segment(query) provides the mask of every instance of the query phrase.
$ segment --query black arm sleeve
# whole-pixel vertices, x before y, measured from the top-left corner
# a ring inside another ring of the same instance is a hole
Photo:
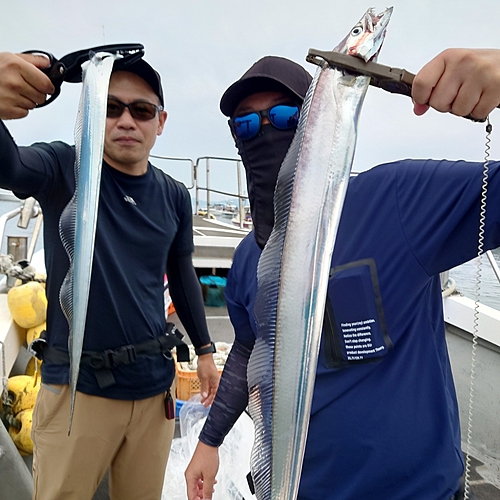
[[[13,191],[18,197],[23,198],[34,196],[39,200],[45,196],[49,198],[56,196],[61,196],[60,184],[55,183],[55,179],[60,179],[60,175],[67,175],[63,185],[67,188],[70,198],[74,189],[74,178],[73,167],[75,159],[74,147],[58,141],[50,143],[37,143],[28,147],[18,147],[15,143],[4,123],[0,120],[0,187]]]
[[[253,345],[244,344],[237,340],[235,340],[225,365],[217,393],[203,428],[198,439],[205,444],[217,447],[221,445],[225,437],[247,406],[248,402],[247,367]]]
[[[167,272],[170,294],[176,310],[176,312],[193,344],[196,348],[209,344],[211,341],[206,321],[202,293],[200,285],[193,266],[191,254],[179,256],[177,255],[169,255],[167,267]]]
[[[15,190],[19,188],[23,180],[23,176],[26,172],[26,168],[20,158],[17,146],[11,136],[4,123],[0,121],[0,186],[6,189]]]

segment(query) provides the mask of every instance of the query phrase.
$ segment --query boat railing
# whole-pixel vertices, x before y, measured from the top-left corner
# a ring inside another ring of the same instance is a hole
[[[184,183],[190,192],[194,202],[193,206],[195,215],[202,209],[206,211],[206,216],[210,217],[213,202],[220,202],[220,196],[237,200],[237,208],[240,214],[244,213],[244,208],[248,202],[245,177],[242,173],[242,161],[238,158],[208,156],[200,157],[195,160],[187,158],[150,155],[153,159],[160,160],[157,166],[173,177]],[[240,217],[239,225],[243,228],[244,220]],[[213,177],[217,177],[216,187],[214,187]],[[225,189],[220,188],[221,184],[228,185]],[[190,172],[185,172],[188,167]],[[225,179],[222,184],[220,179]],[[220,195],[216,201],[216,195]]]
[[[489,249],[486,253],[486,255],[494,273],[496,277],[500,284],[500,270],[498,265],[492,253]]]
[[[42,212],[36,200],[31,197],[23,201],[13,195],[10,197],[2,193],[4,201],[15,201],[19,202],[19,206],[6,212],[0,216],[0,242],[3,242],[6,231],[7,223],[14,218],[18,217],[17,227],[24,231],[25,236],[11,236],[7,235],[7,252],[14,263],[25,259],[30,262],[34,253],[42,226],[43,218]],[[15,280],[7,277],[7,288],[11,287]],[[37,218],[33,227],[28,227],[33,218]],[[32,237],[27,247],[28,236]]]
[[[2,242],[3,240],[6,226],[8,221],[20,215],[23,207],[20,204],[20,206],[1,215],[0,218],[0,236]]]
[[[245,201],[249,200],[246,194],[246,185],[242,181],[242,163],[240,159],[221,157],[206,157],[201,157],[196,160],[196,170],[199,175],[204,166],[205,176],[205,185],[202,184],[200,175],[197,176],[195,200],[196,198],[196,213],[200,208],[200,194],[205,192],[206,196],[206,204],[207,214],[210,218],[210,212],[212,205],[212,194],[219,194],[227,197],[236,198],[238,201],[238,210],[241,215],[244,210]],[[236,186],[236,191],[221,190],[213,188],[211,180],[212,168],[214,162],[222,162],[232,164],[235,169],[236,178],[234,179]],[[243,221],[240,217],[240,226],[243,227]]]
[[[195,163],[191,158],[177,157],[173,157],[157,155],[150,155],[151,158],[153,158],[168,162],[172,162],[169,164],[182,164],[181,169],[176,172],[171,171],[166,168],[162,168],[168,173],[185,184],[188,190],[192,190],[195,186],[196,182],[196,167]],[[185,170],[185,166],[187,163],[189,168],[189,172],[186,183],[186,178],[183,174],[179,177],[179,172],[183,173]],[[165,165],[161,164],[160,168]]]

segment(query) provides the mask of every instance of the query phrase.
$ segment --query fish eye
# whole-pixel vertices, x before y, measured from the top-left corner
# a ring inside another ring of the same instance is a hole
[[[351,31],[351,35],[353,36],[357,36],[361,34],[363,30],[362,27],[363,26],[357,25]]]

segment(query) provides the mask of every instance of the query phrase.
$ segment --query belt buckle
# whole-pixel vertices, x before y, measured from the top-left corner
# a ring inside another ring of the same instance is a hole
[[[110,362],[110,366],[113,368],[121,364],[130,364],[135,362],[137,358],[136,348],[132,345],[127,345],[115,350],[107,351],[103,354],[107,355]]]

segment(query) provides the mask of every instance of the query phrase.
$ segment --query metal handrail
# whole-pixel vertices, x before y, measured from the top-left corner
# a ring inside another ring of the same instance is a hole
[[[242,180],[242,159],[229,157],[207,156],[200,157],[195,160],[189,158],[165,156],[161,155],[150,155],[151,158],[174,162],[188,162],[191,170],[191,184],[186,186],[188,190],[193,191],[193,195],[195,202],[195,213],[198,213],[200,209],[200,192],[206,192],[207,212],[207,216],[210,216],[211,202],[211,194],[217,194],[238,199],[238,209],[240,214],[244,213],[245,202],[248,201],[248,197],[244,192],[244,184]],[[237,185],[235,192],[211,188],[211,161],[219,161],[236,163]],[[205,186],[201,185],[203,173],[200,171],[205,168]],[[241,216],[239,226],[243,229],[243,219]]]
[[[207,195],[207,216],[210,216],[210,194],[213,193],[222,194],[226,196],[236,197],[238,200],[238,209],[240,214],[242,214],[244,209],[244,200],[248,200],[248,196],[243,194],[243,191],[241,177],[241,170],[242,164],[241,159],[235,158],[206,156],[197,158],[195,165],[196,171],[198,172],[201,162],[205,160],[205,170],[206,186],[204,187],[200,186],[198,182],[199,176],[197,176],[195,204],[196,214],[199,209],[199,191],[205,191]],[[211,160],[232,162],[236,162],[237,176],[237,193],[218,190],[211,188],[210,165]],[[240,228],[243,228],[243,218],[240,216]]]
[[[196,169],[194,161],[190,158],[178,157],[171,157],[167,156],[155,155],[151,154],[150,157],[163,160],[172,161],[183,161],[188,162],[190,163],[191,171],[191,185],[187,186],[186,186],[188,190],[195,188],[197,176],[196,175]]]
[[[492,253],[489,249],[487,252],[486,250],[486,255],[492,268],[495,275],[500,284],[500,270]]]
[[[31,239],[30,246],[27,253],[27,260],[30,261],[32,257],[40,231],[43,218],[41,209],[34,198],[27,198],[22,205],[0,216],[0,242],[3,242],[7,222],[17,216],[21,216],[25,220],[19,221],[18,226],[23,229],[27,228],[30,219],[37,218],[34,229],[31,234]]]
[[[20,206],[17,208],[5,213],[0,216],[0,241],[3,241],[4,234],[5,232],[5,228],[8,221],[9,220],[21,214],[22,208],[24,207]]]

